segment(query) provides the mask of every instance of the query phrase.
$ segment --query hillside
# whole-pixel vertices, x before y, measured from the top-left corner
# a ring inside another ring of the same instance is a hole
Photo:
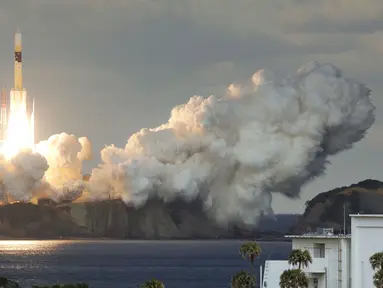
[[[283,234],[290,233],[298,234],[315,231],[318,227],[331,227],[339,231],[343,228],[344,210],[346,215],[356,213],[374,214],[383,212],[383,182],[369,179],[349,186],[340,187],[319,194],[306,203],[306,208],[303,215],[277,215],[276,219],[263,218],[257,229],[249,229],[233,226],[226,230],[217,226],[204,215],[201,202],[196,201],[189,203],[177,200],[170,203],[164,203],[157,199],[153,199],[140,209],[136,209],[126,206],[121,200],[112,200],[96,202],[88,202],[66,203],[58,205],[37,205],[22,203],[11,204],[0,207],[0,236],[19,238],[37,238],[80,237],[128,239],[205,239],[228,238],[241,238],[254,237],[260,240],[274,240],[283,238]],[[350,232],[350,218],[346,216],[346,223],[347,231]]]
[[[54,209],[51,207],[39,206],[28,203],[16,203],[0,207],[0,233],[3,237],[20,238],[35,238],[39,239],[65,237],[86,237],[90,234],[85,228],[78,225],[76,223],[68,213],[63,213],[62,209]]]
[[[66,203],[55,205],[49,202],[39,205],[24,203],[11,204],[0,207],[0,233],[3,237],[26,238],[56,238],[81,237],[127,239],[205,239],[228,238],[241,238],[254,237],[258,239],[269,240],[281,239],[286,228],[286,223],[293,223],[298,216],[282,215],[275,221],[266,218],[261,221],[261,226],[255,230],[233,226],[227,230],[216,226],[211,220],[207,219],[202,209],[202,203],[198,202],[186,203],[182,201],[176,201],[166,204],[159,200],[153,199],[140,209],[136,209],[126,206],[121,200],[112,200],[96,202],[88,202]]]
[[[343,229],[344,214],[346,214],[346,232],[350,232],[350,228],[351,220],[347,215],[360,213],[369,214],[383,214],[383,182],[375,180],[368,179],[358,183],[347,186],[336,188],[326,192],[320,193],[311,200],[306,202],[306,208],[304,214],[299,220],[297,224],[291,231],[293,233],[302,233],[315,231],[318,227],[331,227],[338,231]]]

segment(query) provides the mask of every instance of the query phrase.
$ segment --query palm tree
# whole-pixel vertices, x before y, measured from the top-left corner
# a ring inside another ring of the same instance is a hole
[[[233,276],[231,282],[231,287],[234,288],[249,288],[256,287],[256,277],[248,272],[243,270]]]
[[[140,288],[165,288],[164,284],[160,281],[155,279],[151,279],[153,280],[147,281],[140,286]]]
[[[383,269],[378,270],[375,274],[374,273],[373,280],[374,286],[378,288],[383,288]]]
[[[255,287],[256,283],[256,277],[250,273],[245,271],[240,271],[240,272],[234,275],[231,280],[231,287],[234,288],[250,288]],[[239,250],[240,253],[244,259],[249,260],[251,264],[254,268],[254,262],[255,258],[258,258],[261,252],[260,246],[255,242],[247,242],[243,244],[242,244]]]
[[[373,270],[379,270],[383,269],[383,252],[380,252],[373,254],[369,259],[371,265]]]
[[[260,256],[261,250],[260,246],[255,242],[247,242],[243,244],[242,244],[239,251],[243,258],[247,260],[250,260],[251,265],[253,266],[254,264],[254,260]]]
[[[308,288],[308,279],[305,273],[301,269],[308,266],[312,262],[312,258],[308,250],[293,249],[288,258],[288,263],[294,266],[298,265],[298,269],[290,269],[286,270],[281,274],[280,279],[280,288]]]
[[[373,270],[376,270],[376,272],[373,277],[373,282],[375,287],[379,288],[383,288],[383,252],[378,252],[374,254],[373,254],[369,259],[371,266]]]
[[[301,270],[301,268],[309,267],[307,266],[309,265],[307,264],[312,263],[312,258],[308,250],[293,249],[288,258],[288,263],[294,266],[298,265],[298,269]]]
[[[4,277],[0,277],[0,287],[13,288],[18,288],[20,287],[19,284]]]
[[[305,274],[302,270],[298,269],[288,269],[290,270],[286,270],[281,274],[280,279],[280,288],[308,288],[308,280]]]
[[[8,279],[4,277],[0,277],[0,286],[4,286],[8,283]]]

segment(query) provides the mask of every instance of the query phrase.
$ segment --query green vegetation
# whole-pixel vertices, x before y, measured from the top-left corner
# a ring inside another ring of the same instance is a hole
[[[256,287],[256,277],[255,275],[250,273],[251,272],[244,271],[242,270],[233,276],[231,280],[231,287],[234,288],[251,288]],[[241,255],[245,260],[249,260],[252,267],[254,267],[254,260],[260,256],[261,250],[260,246],[255,242],[247,242],[243,244],[242,244],[239,250],[239,252]]]
[[[283,272],[280,277],[280,287],[283,288],[307,288],[308,286],[308,279],[304,272],[302,270],[298,269],[288,269]]]
[[[254,264],[254,260],[260,256],[261,250],[259,245],[255,242],[247,242],[243,244],[242,244],[239,251],[243,258],[247,260],[250,260],[251,265],[253,266]]]
[[[140,288],[165,288],[164,284],[160,281],[155,279],[151,279],[153,280],[147,281],[140,286]]]
[[[233,276],[231,280],[231,287],[234,288],[243,288],[256,287],[256,277],[248,272],[242,270]]]
[[[88,288],[88,285],[84,283],[80,283],[76,284],[66,284],[42,285],[33,285],[32,288]],[[4,277],[0,277],[0,287],[5,288],[20,288],[20,286],[19,284]]]
[[[308,288],[308,279],[305,273],[301,269],[305,267],[308,267],[309,263],[312,263],[312,258],[310,254],[307,250],[294,249],[290,254],[288,258],[288,263],[292,265],[297,266],[298,264],[298,269],[290,269],[286,270],[281,274],[280,279],[280,284],[279,282],[281,288]]]
[[[372,255],[369,260],[371,265],[372,269],[376,271],[373,277],[373,282],[375,287],[379,288],[383,288],[383,252],[379,252]]]
[[[288,263],[295,266],[298,265],[298,269],[301,270],[301,268],[309,267],[307,266],[309,265],[307,264],[312,263],[312,258],[308,250],[293,249],[288,258]]]
[[[9,288],[18,288],[20,287],[19,284],[4,277],[0,277],[0,287]]]
[[[382,288],[383,286],[383,270],[381,269],[380,269],[374,274],[373,278],[373,282],[375,286],[375,287],[380,288]]]
[[[32,288],[88,288],[88,285],[84,283],[80,283],[76,284],[63,284],[45,285],[33,285]]]

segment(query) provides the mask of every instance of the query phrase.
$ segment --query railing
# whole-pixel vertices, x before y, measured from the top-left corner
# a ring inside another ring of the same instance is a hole
[[[268,261],[265,261],[265,265],[263,275],[262,284],[261,288],[266,288],[267,284],[266,285],[265,287],[265,283],[269,282],[268,281],[268,275],[269,265]]]

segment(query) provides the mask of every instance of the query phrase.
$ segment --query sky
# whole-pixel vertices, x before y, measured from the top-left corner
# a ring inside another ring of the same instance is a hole
[[[145,127],[155,127],[167,121],[174,106],[185,103],[192,95],[222,95],[232,82],[250,78],[254,72],[262,68],[274,69],[287,75],[309,61],[329,62],[339,67],[347,77],[356,78],[372,89],[372,100],[376,108],[376,122],[365,138],[352,149],[332,158],[325,175],[304,187],[299,200],[290,200],[280,195],[273,196],[273,208],[276,213],[300,213],[304,211],[305,202],[321,192],[370,178],[382,180],[383,146],[383,104],[381,94],[383,90],[383,1],[375,0],[161,0],[1,0],[0,8],[0,85],[13,86],[13,36],[18,27],[23,35],[24,86],[36,99],[36,137],[38,141],[47,139],[51,135],[63,132],[88,137],[94,145],[95,158],[84,166],[86,173],[100,162],[99,151],[106,145],[113,144],[123,148],[130,135]]]

